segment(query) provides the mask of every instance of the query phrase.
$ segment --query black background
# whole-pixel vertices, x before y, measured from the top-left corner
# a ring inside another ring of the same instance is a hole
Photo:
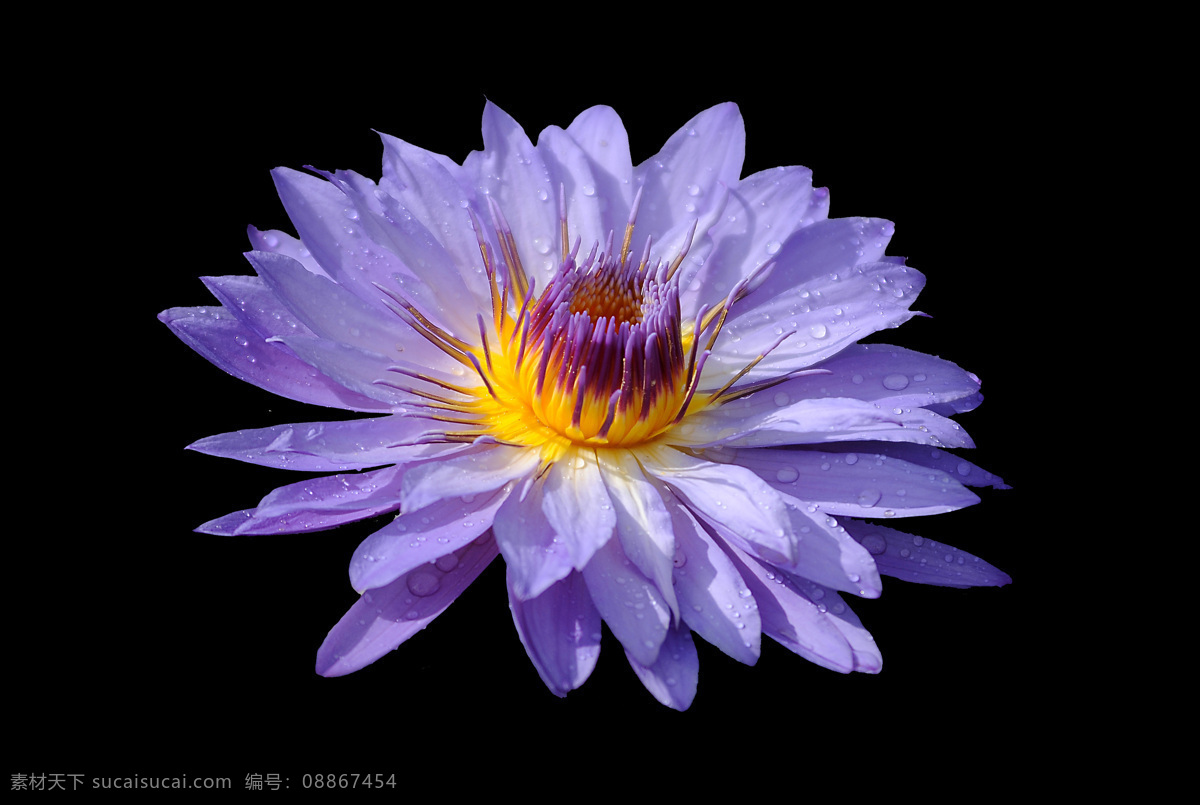
[[[1054,90],[1004,70],[1001,45],[939,46],[914,54],[887,48],[779,46],[773,60],[695,40],[685,48],[564,49],[561,44],[461,43],[432,54],[417,48],[410,33],[404,44],[350,42],[342,34],[298,43],[228,40],[178,50],[169,42],[108,56],[113,69],[70,90],[80,101],[58,128],[52,172],[73,177],[67,216],[87,219],[86,242],[52,250],[63,287],[42,287],[73,311],[46,395],[58,455],[43,477],[37,524],[14,535],[9,570],[14,606],[9,664],[16,674],[11,715],[22,739],[4,763],[10,773],[82,773],[90,776],[209,775],[284,774],[294,790],[305,773],[433,774],[449,785],[529,786],[530,775],[572,773],[584,780],[622,779],[640,768],[664,777],[818,775],[837,759],[855,761],[872,775],[893,768],[917,777],[976,771],[1001,786],[1031,762],[1011,736],[1016,725],[1055,723],[1070,636],[1049,602],[1055,532],[1049,508],[1052,473],[1039,419],[1055,401],[1040,368],[1057,335],[1029,286],[1053,271],[1041,236],[1055,183],[1045,125]],[[514,116],[531,136],[595,104],[611,104],[625,120],[636,164],[701,109],[728,99],[739,103],[748,129],[745,174],[783,164],[806,164],[831,194],[833,216],[873,215],[897,222],[890,254],[904,255],[929,281],[916,307],[929,314],[877,339],[946,357],[981,376],[986,404],[960,419],[979,445],[969,458],[1007,479],[1013,490],[983,490],[980,506],[900,526],[983,557],[1014,577],[1005,589],[952,590],[885,581],[883,598],[854,604],[885,656],[882,674],[843,676],[815,667],[766,639],[758,666],[743,667],[702,643],[699,694],[685,714],[664,709],[643,690],[608,633],[598,667],[584,687],[561,700],[546,691],[515,636],[498,561],[435,624],[377,663],[348,677],[324,680],[313,672],[316,648],[355,597],[345,573],[352,551],[382,520],[310,535],[224,538],[192,532],[202,522],[255,504],[267,492],[300,476],[187,452],[183,446],[212,433],[341,416],[281,399],[229,377],[192,352],[154,318],[164,308],[212,303],[199,276],[247,273],[245,226],[291,229],[268,174],[275,166],[348,168],[379,177],[378,129],[459,160],[482,144],[478,126],[486,96]],[[486,776],[498,761],[506,761],[509,777]]]

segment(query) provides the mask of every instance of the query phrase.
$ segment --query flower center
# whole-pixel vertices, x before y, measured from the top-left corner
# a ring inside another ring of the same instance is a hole
[[[393,311],[434,344],[473,370],[483,386],[461,387],[395,366],[391,370],[435,385],[455,395],[449,396],[382,380],[376,382],[400,388],[426,400],[427,418],[467,427],[439,434],[442,441],[473,441],[481,437],[540,450],[545,462],[558,460],[574,447],[632,447],[658,438],[691,411],[747,393],[727,391],[761,356],[718,390],[696,396],[701,371],[730,308],[744,293],[750,278],[739,283],[721,304],[702,307],[694,322],[681,319],[677,273],[694,235],[670,263],[649,260],[649,242],[640,260],[633,260],[629,251],[640,191],[619,252],[614,254],[612,234],[603,252],[597,243],[585,259],[578,260],[579,243],[566,251],[566,218],[561,219],[563,250],[560,265],[542,293],[536,294],[521,264],[513,236],[497,205],[490,202],[502,263],[480,236],[480,248],[493,296],[490,323],[479,313],[479,335],[475,343],[442,330],[393,290],[380,287],[394,302]],[[472,213],[477,233],[483,231]]]

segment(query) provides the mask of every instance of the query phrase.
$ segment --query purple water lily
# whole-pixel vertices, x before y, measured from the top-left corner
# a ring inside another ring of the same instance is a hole
[[[948,511],[978,502],[968,486],[1002,486],[999,479],[947,450],[974,446],[951,417],[981,402],[978,378],[943,359],[859,339],[908,320],[924,278],[885,251],[893,225],[873,218],[828,219],[828,196],[802,167],[776,168],[741,179],[745,128],[734,104],[699,113],[646,162],[633,167],[623,123],[612,109],[594,106],[564,129],[549,127],[533,145],[513,119],[489,103],[483,118],[484,148],[459,163],[385,135],[382,179],[377,183],[352,172],[274,172],[278,192],[299,236],[250,228],[252,275],[205,279],[221,306],[168,309],[159,318],[221,369],[284,397],[377,416],[347,421],[284,425],[205,438],[192,449],[268,466],[334,474],[275,489],[255,507],[206,523],[200,531],[227,535],[308,532],[391,512],[397,515],[355,552],[349,578],[362,597],[332,630],[318,652],[317,671],[328,676],[350,673],[383,656],[437,617],[500,554],[516,631],[545,685],[560,696],[585,683],[598,658],[603,620],[647,689],[663,704],[684,710],[695,696],[698,665],[693,633],[742,663],[756,662],[763,633],[821,666],[843,672],[880,670],[877,646],[840,595],[879,596],[881,575],[956,587],[1006,584],[1008,576],[973,556],[877,523]]]

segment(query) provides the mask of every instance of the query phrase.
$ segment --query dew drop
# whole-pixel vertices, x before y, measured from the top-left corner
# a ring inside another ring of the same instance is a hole
[[[882,493],[876,489],[866,489],[859,492],[857,500],[859,505],[867,508],[875,506],[882,497]]]
[[[872,555],[881,555],[886,551],[887,545],[886,541],[880,534],[870,534],[862,538],[861,545]]]
[[[776,474],[777,480],[784,483],[790,483],[796,481],[800,475],[794,467],[783,467],[778,470]]]
[[[892,390],[901,390],[905,388],[909,385],[909,379],[906,375],[895,373],[885,376],[882,382],[885,388]]]
[[[431,571],[420,570],[413,573],[409,574],[406,584],[410,592],[416,596],[425,597],[434,594],[440,587],[440,580],[436,574]]]

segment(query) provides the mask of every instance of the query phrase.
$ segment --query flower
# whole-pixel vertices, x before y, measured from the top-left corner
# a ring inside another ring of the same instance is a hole
[[[881,573],[919,582],[960,587],[1007,584],[1008,576],[975,557],[874,522],[953,510],[978,502],[966,486],[1003,486],[998,478],[947,451],[973,445],[951,416],[980,404],[979,379],[949,361],[860,338],[908,320],[924,277],[885,252],[893,225],[873,218],[828,219],[828,197],[803,167],[783,167],[740,178],[745,130],[737,106],[724,103],[695,116],[650,159],[634,168],[622,120],[606,106],[587,109],[566,128],[548,127],[534,145],[511,117],[489,102],[483,116],[484,149],[457,162],[385,135],[382,179],[377,183],[352,172],[275,170],[277,191],[300,237],[250,228],[252,275],[204,279],[222,306],[170,309],[159,316],[188,344],[227,372],[288,398],[379,416],[248,430],[201,439],[191,449],[268,466],[334,474],[281,487],[252,508],[208,522],[198,530],[228,535],[308,532],[391,512],[397,515],[356,550],[349,578],[362,597],[330,632],[318,653],[317,671],[330,676],[353,672],[392,650],[443,612],[499,553],[505,560],[509,601],[518,635],[543,681],[557,696],[583,685],[599,657],[601,620],[608,624],[646,688],[663,703],[682,710],[694,699],[698,669],[694,633],[742,663],[755,663],[763,633],[817,664],[843,672],[880,670],[881,654],[840,594],[878,597]]]

